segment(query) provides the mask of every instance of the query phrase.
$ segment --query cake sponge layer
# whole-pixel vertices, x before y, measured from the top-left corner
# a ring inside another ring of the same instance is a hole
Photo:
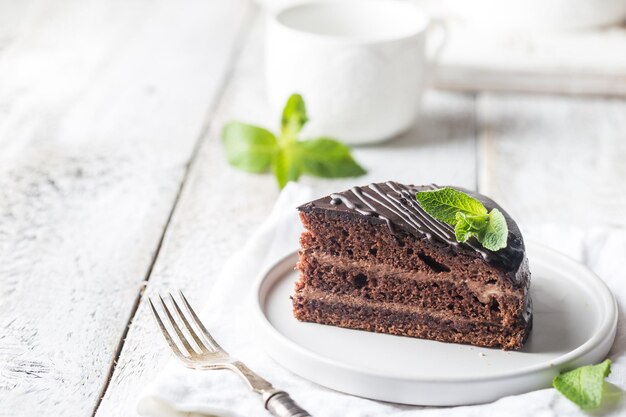
[[[396,305],[353,299],[349,297],[334,295],[317,291],[304,291],[296,294],[293,299],[294,313],[297,320],[360,330],[429,339],[438,341],[468,344],[484,347],[493,347],[505,349],[518,349],[522,347],[531,327],[532,321],[516,326],[503,326],[491,323],[471,321],[456,315],[456,318],[442,317]]]
[[[518,319],[518,313],[524,306],[524,299],[515,293],[503,291],[492,283],[483,284],[467,280],[452,274],[445,278],[435,277],[421,272],[409,271],[384,265],[370,265],[366,262],[335,257],[315,251],[301,251],[297,268],[302,272],[298,288],[308,287],[335,294],[382,302],[389,302],[449,313],[506,325],[515,323]]]

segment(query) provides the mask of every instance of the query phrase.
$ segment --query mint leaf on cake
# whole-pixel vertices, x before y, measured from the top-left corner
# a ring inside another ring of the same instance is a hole
[[[308,120],[305,103],[300,94],[293,94],[287,101],[282,114],[280,135],[276,136],[270,131],[260,127],[238,122],[232,122],[225,125],[223,132],[223,142],[228,162],[232,166],[248,172],[261,173],[272,171],[281,189],[290,181],[298,181],[302,174],[325,178],[355,177],[363,175],[367,172],[354,159],[348,146],[333,138],[323,137],[305,140],[298,139],[298,135]]]
[[[502,213],[497,208],[493,208],[489,214],[489,219],[483,236],[479,240],[485,248],[494,251],[507,247],[508,231],[508,227],[505,219]]]
[[[555,377],[553,381],[553,386],[562,394],[577,405],[583,410],[587,410],[596,408],[601,404],[603,391],[604,379],[610,374],[611,368],[611,361],[607,359],[602,363],[595,365],[584,366],[568,372],[563,373]]]
[[[497,251],[506,247],[508,238],[508,226],[502,213],[495,207],[489,213],[487,208],[478,200],[461,191],[447,187],[434,190],[421,191],[416,194],[416,198],[420,205],[429,215],[438,220],[455,227],[455,235],[458,242],[465,242],[473,237],[485,248],[492,251]]]
[[[462,213],[468,215],[487,215],[487,210],[481,202],[460,191],[450,188],[440,188],[442,189],[423,191],[417,193],[417,199],[422,207],[432,216],[441,221],[452,225],[456,223],[456,213]]]
[[[474,237],[481,240],[484,230],[486,230],[489,214],[473,215],[460,212],[456,212],[455,217],[456,222],[455,225],[455,235],[458,242],[466,242],[469,238]]]

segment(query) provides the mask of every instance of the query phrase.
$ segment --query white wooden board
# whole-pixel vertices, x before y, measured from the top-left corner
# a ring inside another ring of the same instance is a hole
[[[626,101],[620,100],[569,98],[549,96],[489,95],[479,97],[477,108],[478,133],[481,162],[479,188],[502,204],[520,224],[554,223],[585,228],[608,226],[626,226],[626,163]]]
[[[107,381],[120,343],[152,262],[211,102],[222,85],[245,8],[245,2],[192,1],[181,4],[167,1],[2,2],[1,19],[12,22],[0,31],[0,281],[0,416],[91,416]]]

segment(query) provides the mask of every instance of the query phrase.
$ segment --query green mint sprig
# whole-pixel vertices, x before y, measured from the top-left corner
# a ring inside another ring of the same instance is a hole
[[[443,188],[435,190],[421,191],[416,194],[416,199],[425,211],[434,218],[455,227],[455,236],[458,242],[465,242],[473,236],[488,250],[497,251],[507,246],[508,228],[506,221],[502,213],[496,207],[489,212],[481,202],[460,191],[450,188]]]
[[[604,380],[609,374],[611,370],[611,361],[607,359],[602,363],[595,365],[584,366],[568,372],[563,373],[555,377],[553,381],[553,386],[563,395],[584,410],[596,408],[601,404],[603,391]]]
[[[256,173],[273,171],[281,189],[290,181],[296,181],[304,174],[326,178],[352,177],[364,175],[366,171],[353,159],[350,149],[344,144],[332,138],[322,137],[300,141],[297,136],[308,120],[305,104],[300,94],[293,94],[287,101],[282,114],[280,136],[276,136],[271,132],[263,128],[239,122],[232,122],[225,125],[223,132],[223,141],[227,158],[230,165],[245,171]]]

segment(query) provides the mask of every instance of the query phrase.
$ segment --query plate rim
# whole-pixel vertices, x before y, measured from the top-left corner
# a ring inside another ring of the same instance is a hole
[[[252,312],[261,326],[277,341],[290,349],[317,361],[321,362],[332,367],[370,377],[430,383],[450,383],[485,382],[524,377],[551,368],[558,368],[572,361],[590,354],[597,347],[611,337],[611,347],[616,333],[618,317],[618,309],[615,297],[603,280],[588,267],[567,255],[544,245],[531,240],[526,242],[527,249],[531,248],[530,252],[541,251],[564,262],[569,266],[592,278],[600,293],[607,303],[603,305],[607,317],[599,328],[580,346],[552,360],[495,375],[463,376],[448,377],[444,376],[431,376],[418,378],[414,376],[385,373],[370,369],[361,368],[332,359],[312,351],[288,338],[275,328],[265,314],[262,299],[264,287],[268,277],[272,271],[298,255],[298,250],[292,251],[268,265],[256,279],[252,289]]]

